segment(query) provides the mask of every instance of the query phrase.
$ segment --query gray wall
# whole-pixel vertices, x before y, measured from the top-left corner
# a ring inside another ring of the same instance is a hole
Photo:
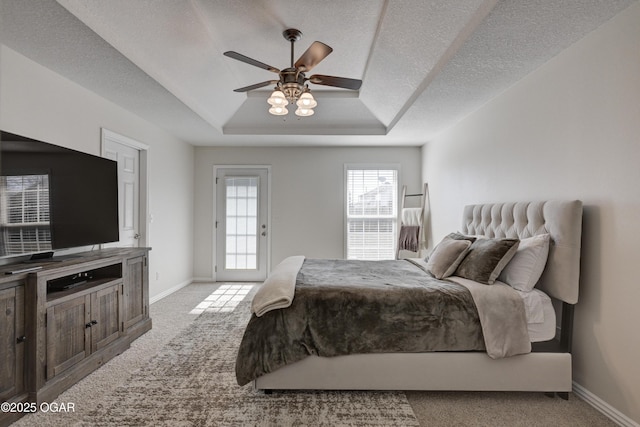
[[[640,324],[637,241],[640,236],[640,103],[640,4],[635,4],[565,51],[532,74],[425,146],[423,152],[423,177],[429,182],[433,209],[432,230],[436,242],[449,232],[459,230],[461,209],[465,204],[502,201],[540,200],[557,198],[582,199],[585,205],[580,299],[576,309],[574,336],[574,380],[589,392],[634,421],[640,424],[640,341],[637,328]]]
[[[194,276],[204,280],[212,278],[215,253],[213,222],[215,205],[213,198],[213,165],[271,165],[272,175],[271,202],[271,264],[275,265],[287,256],[297,254],[318,258],[342,258],[344,254],[343,246],[344,236],[344,163],[400,163],[400,182],[407,185],[410,192],[420,192],[421,150],[417,147],[379,148],[369,147],[338,148],[332,147],[281,147],[261,148],[197,147],[195,157],[196,190],[195,243],[195,255]]]
[[[149,180],[149,212],[155,220],[150,224],[147,239],[152,249],[150,256],[150,298],[161,295],[181,284],[190,283],[192,275],[193,241],[193,147],[176,139],[150,123],[28,59],[3,45],[0,45],[0,129],[96,155],[101,154],[101,131],[102,127],[137,140],[149,146],[148,156]]]

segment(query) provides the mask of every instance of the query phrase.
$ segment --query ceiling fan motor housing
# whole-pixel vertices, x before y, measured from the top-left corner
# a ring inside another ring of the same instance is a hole
[[[306,89],[305,84],[306,79],[304,73],[294,68],[286,68],[280,72],[280,80],[277,85],[278,89],[282,91],[289,102],[291,103],[295,102]]]

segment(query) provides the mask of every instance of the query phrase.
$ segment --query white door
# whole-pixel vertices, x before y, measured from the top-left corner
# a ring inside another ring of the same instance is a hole
[[[268,221],[268,168],[250,168],[216,168],[216,217],[215,221],[216,237],[216,281],[260,281],[265,279],[267,274],[269,238]]]
[[[128,146],[107,138],[103,139],[103,152],[105,157],[118,162],[118,186],[120,237],[120,242],[103,246],[134,247],[138,247],[139,231],[139,209],[140,153],[138,149]]]

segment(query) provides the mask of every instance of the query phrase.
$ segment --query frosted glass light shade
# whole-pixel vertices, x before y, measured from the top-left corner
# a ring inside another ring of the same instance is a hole
[[[311,109],[317,106],[317,103],[310,92],[304,92],[300,97],[296,103],[298,107],[304,108],[307,109]]]
[[[282,106],[273,106],[268,110],[270,114],[275,115],[284,115],[288,114],[288,111],[286,107]]]
[[[296,109],[295,114],[302,117],[306,117],[311,116],[314,114],[314,110],[310,108],[306,108],[300,107]]]
[[[267,100],[267,102],[271,105],[275,107],[280,106],[285,107],[288,103],[288,102],[282,91],[276,90],[275,90]]]

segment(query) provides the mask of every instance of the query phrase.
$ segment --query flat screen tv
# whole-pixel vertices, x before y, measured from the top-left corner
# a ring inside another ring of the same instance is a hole
[[[56,250],[119,241],[117,163],[111,160],[18,135],[0,131],[0,257],[4,258],[30,254],[49,256]]]

